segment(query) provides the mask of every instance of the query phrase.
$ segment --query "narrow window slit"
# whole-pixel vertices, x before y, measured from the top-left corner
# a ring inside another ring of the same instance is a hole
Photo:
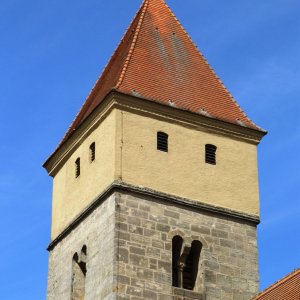
[[[96,156],[95,155],[95,148],[96,150],[95,142],[93,142],[90,146],[90,162],[96,161],[95,160]]]
[[[80,175],[81,169],[80,162],[80,158],[77,158],[75,162],[75,176],[77,179]]]

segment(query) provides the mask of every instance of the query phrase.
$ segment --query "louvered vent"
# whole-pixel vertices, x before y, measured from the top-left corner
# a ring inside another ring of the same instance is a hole
[[[95,159],[95,142],[93,142],[90,146],[90,162],[93,162]]]
[[[80,158],[77,158],[75,162],[75,176],[76,178],[80,176]]]
[[[206,163],[214,165],[216,165],[216,153],[217,147],[213,145],[209,144],[208,143],[205,147],[205,151],[206,151],[205,155],[205,159]]]
[[[164,151],[164,152],[168,152],[168,135],[166,133],[162,132],[158,132],[157,135],[157,150]]]

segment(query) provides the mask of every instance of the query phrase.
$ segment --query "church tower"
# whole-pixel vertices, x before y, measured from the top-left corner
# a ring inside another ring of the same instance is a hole
[[[49,270],[47,300],[60,300],[149,299],[156,300],[179,299],[221,300],[248,300],[258,293],[258,277],[256,227],[259,222],[259,203],[257,161],[257,145],[266,133],[248,118],[211,68],[169,8],[163,0],[145,0],[140,8],[114,54],[83,105],[60,144],[44,165],[53,180],[53,192],[51,242],[49,246]]]

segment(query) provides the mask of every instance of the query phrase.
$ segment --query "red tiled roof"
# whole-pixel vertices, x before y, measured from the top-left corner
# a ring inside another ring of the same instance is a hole
[[[170,9],[163,0],[144,0],[142,5],[114,54],[86,100],[79,113],[74,120],[64,138],[62,144],[72,134],[101,102],[110,91],[114,90],[141,98],[172,106],[181,109],[199,113],[228,122],[260,130],[244,113],[199,51]]]
[[[276,283],[268,288],[264,291],[254,298],[251,300],[299,300],[300,298],[300,269],[298,269],[293,272]]]

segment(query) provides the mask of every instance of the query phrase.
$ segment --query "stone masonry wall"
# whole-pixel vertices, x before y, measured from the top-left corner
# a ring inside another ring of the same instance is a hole
[[[202,212],[173,204],[139,196],[140,197],[122,193],[116,198],[118,202],[116,214],[117,228],[115,239],[117,250],[117,262],[116,273],[118,284],[118,300],[130,299],[131,300],[150,299],[154,300],[189,299],[224,300],[250,300],[258,291],[258,279],[256,229],[255,224],[215,214]],[[203,245],[200,258],[198,277],[194,293],[183,290],[172,288],[172,237],[178,234],[186,241],[199,240]]]
[[[113,195],[107,199],[74,229],[50,251],[49,262],[49,268],[47,300],[71,300],[72,259],[74,254],[82,249],[83,245],[87,245],[87,271],[85,283],[85,296],[84,300],[96,300],[115,299],[113,288],[113,272],[114,252],[115,214],[115,196]]]
[[[129,192],[115,193],[106,199],[61,240],[50,252],[47,300],[71,300],[72,259],[75,252],[79,253],[83,246],[87,245],[87,271],[85,283],[85,295],[84,300],[99,300],[118,299],[139,300],[143,299],[160,300],[187,300],[191,299],[206,300],[250,300],[258,291],[257,251],[256,240],[256,225],[240,220],[194,209],[146,196],[135,196]],[[199,271],[195,289],[193,292],[172,287],[172,237],[180,234],[187,244],[198,239],[203,244],[199,264]]]

